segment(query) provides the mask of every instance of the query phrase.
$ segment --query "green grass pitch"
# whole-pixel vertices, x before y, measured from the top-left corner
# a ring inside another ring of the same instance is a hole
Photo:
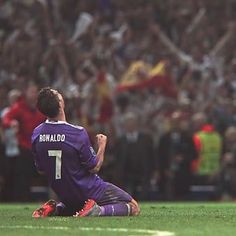
[[[32,219],[31,214],[34,209],[40,205],[34,204],[0,204],[0,235],[5,236],[44,236],[59,235],[100,236],[119,236],[123,235],[134,236],[173,236],[231,236],[236,235],[236,203],[169,203],[160,202],[156,203],[141,203],[141,214],[137,217],[92,217],[84,218],[62,217],[50,217],[42,219]]]

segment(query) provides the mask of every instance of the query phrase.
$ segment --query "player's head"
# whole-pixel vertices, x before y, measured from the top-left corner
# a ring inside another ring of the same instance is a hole
[[[38,95],[37,106],[37,107],[41,113],[50,118],[54,118],[58,116],[61,111],[64,111],[64,100],[61,94],[56,90],[55,90],[48,87],[41,89]]]

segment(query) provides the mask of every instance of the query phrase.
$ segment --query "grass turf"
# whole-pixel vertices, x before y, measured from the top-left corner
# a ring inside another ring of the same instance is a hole
[[[174,232],[176,236],[228,236],[236,235],[236,207],[235,203],[141,203],[141,215],[137,217],[101,217],[91,218],[55,217],[50,217],[42,219],[32,219],[31,214],[34,209],[40,205],[32,204],[0,204],[0,235],[15,236],[37,236],[66,235],[95,236],[132,235],[157,235],[162,235],[150,230],[169,231]],[[131,229],[141,229],[141,231],[128,231]],[[125,231],[116,231],[121,228]],[[116,230],[111,232],[111,228]]]

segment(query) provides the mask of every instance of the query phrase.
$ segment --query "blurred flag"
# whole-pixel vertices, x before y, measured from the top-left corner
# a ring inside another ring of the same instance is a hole
[[[146,88],[160,88],[166,96],[175,97],[177,96],[177,91],[173,82],[171,78],[168,74],[167,76],[166,67],[166,61],[162,60],[164,61],[161,61],[153,67],[150,65],[142,61],[136,61],[131,64],[127,71],[123,76],[120,83],[118,84],[117,88],[117,92],[121,92],[131,90],[140,90]]]
[[[111,96],[113,91],[111,90],[111,86],[109,85],[109,81],[108,81],[106,72],[102,71],[99,71],[97,77],[97,82],[96,84],[99,102],[99,113],[98,122],[100,123],[104,123],[109,122],[113,114],[113,105]]]

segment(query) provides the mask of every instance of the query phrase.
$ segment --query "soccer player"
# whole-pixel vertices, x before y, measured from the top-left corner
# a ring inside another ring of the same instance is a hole
[[[106,136],[102,134],[97,135],[98,150],[96,154],[91,144],[86,130],[82,127],[72,125],[66,122],[64,107],[64,100],[61,94],[56,90],[49,88],[43,88],[38,95],[37,107],[48,119],[34,130],[32,137],[32,148],[35,155],[35,163],[38,171],[44,173],[47,177],[50,185],[58,196],[61,202],[57,203],[52,199],[33,212],[33,218],[55,215],[73,215],[77,217],[90,216],[129,216],[138,215],[140,211],[139,207],[136,201],[127,193],[113,184],[103,181],[97,174],[101,167],[103,162],[105,149],[107,140]]]

